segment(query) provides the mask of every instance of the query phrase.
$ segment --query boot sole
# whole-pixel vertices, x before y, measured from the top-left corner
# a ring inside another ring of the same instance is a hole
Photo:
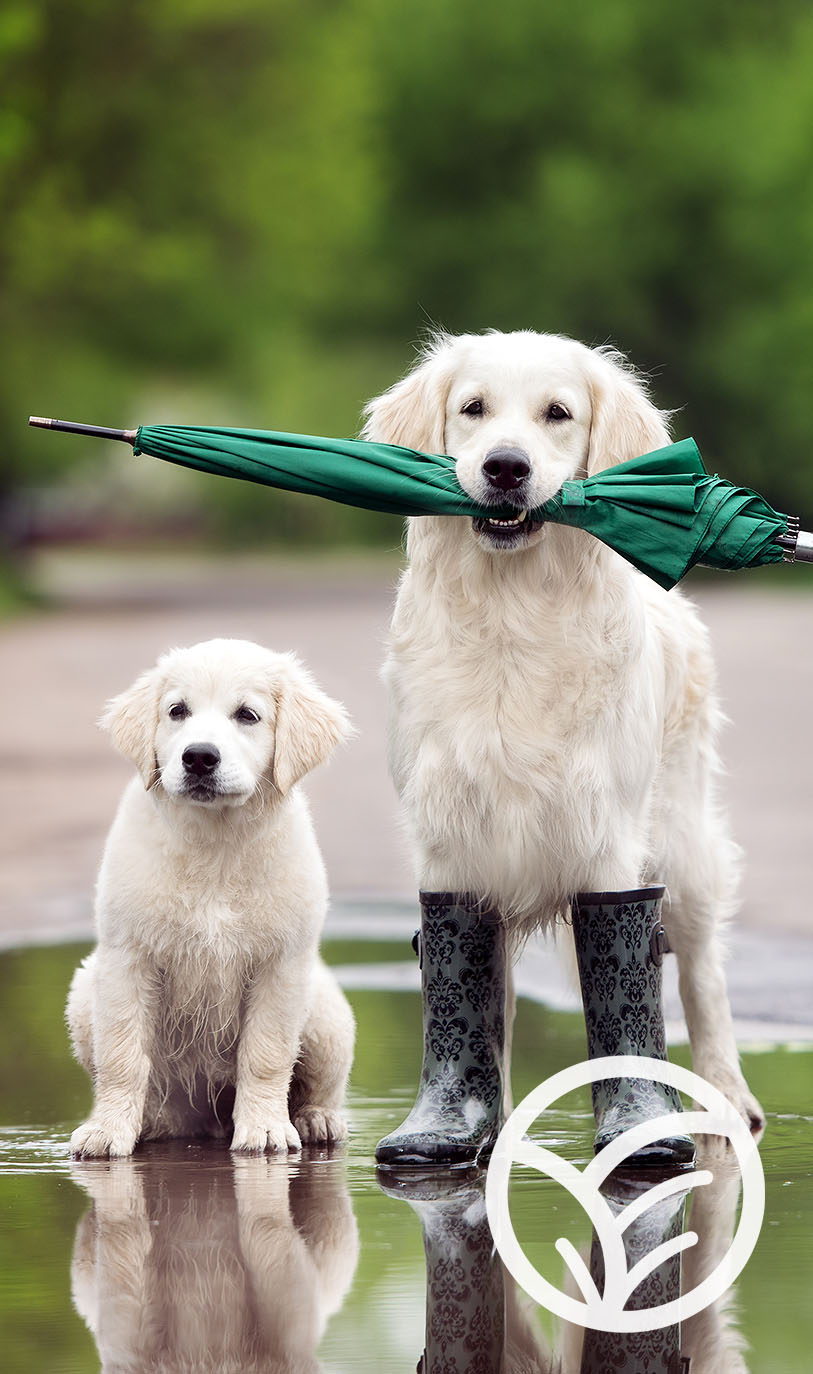
[[[690,1169],[694,1167],[696,1156],[695,1142],[689,1137],[657,1142],[627,1156],[619,1167],[625,1171],[642,1168],[649,1169]],[[607,1140],[595,1145],[594,1151],[597,1156],[611,1141]]]
[[[477,1168],[488,1160],[496,1142],[496,1135],[481,1144],[455,1147],[449,1141],[439,1141],[437,1147],[430,1151],[424,1146],[422,1150],[411,1150],[404,1146],[377,1147],[375,1154],[377,1168],[391,1172],[440,1169],[447,1170],[461,1170]]]

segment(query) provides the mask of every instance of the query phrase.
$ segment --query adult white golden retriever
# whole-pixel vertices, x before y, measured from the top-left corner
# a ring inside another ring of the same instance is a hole
[[[108,839],[96,891],[97,947],[74,975],[66,1010],[75,1053],[94,1079],[95,1099],[90,1118],[72,1134],[71,1153],[82,1156],[127,1156],[140,1139],[231,1133],[232,1150],[297,1150],[302,1142],[336,1141],[347,1135],[340,1110],[352,1057],[354,1033],[353,1015],[334,977],[317,956],[327,903],[326,877],[304,797],[296,784],[350,732],[344,709],[321,692],[293,655],[272,653],[250,642],[220,639],[170,652],[110,704],[103,718],[115,745],[140,771],[126,789]]]
[[[400,585],[385,671],[391,705],[390,764],[414,840],[420,886],[428,891],[467,891],[487,895],[510,921],[548,925],[578,891],[633,889],[654,880],[668,884],[664,921],[679,963],[680,985],[696,1071],[723,1091],[754,1124],[763,1116],[740,1071],[722,964],[719,927],[734,907],[738,857],[716,799],[718,704],[707,636],[692,604],[676,591],[667,593],[584,531],[533,521],[526,514],[556,494],[565,480],[587,475],[669,443],[667,422],[620,354],[556,336],[523,331],[436,338],[413,371],[367,407],[364,437],[453,456],[460,485],[478,504],[515,509],[513,520],[422,517],[408,523],[408,567]]]

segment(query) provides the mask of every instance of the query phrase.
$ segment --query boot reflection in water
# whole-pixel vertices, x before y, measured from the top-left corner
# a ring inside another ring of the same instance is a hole
[[[319,1367],[314,1356],[330,1316],[339,1310],[350,1287],[358,1258],[358,1235],[344,1174],[330,1160],[313,1160],[307,1169],[289,1173],[288,1160],[267,1157],[214,1155],[194,1146],[145,1147],[135,1159],[72,1162],[71,1178],[90,1195],[93,1205],[77,1226],[71,1273],[74,1304],[95,1338],[103,1370],[240,1370],[242,1374],[310,1374]]]
[[[686,1299],[721,1262],[730,1247],[736,1223],[741,1180],[738,1162],[727,1154],[723,1140],[704,1136],[698,1144],[698,1170],[712,1172],[711,1181],[691,1190],[685,1223],[686,1195],[678,1194],[655,1203],[631,1223],[623,1234],[628,1269],[656,1247],[684,1231],[696,1233],[697,1242],[653,1270],[636,1289],[626,1304],[628,1309],[661,1306],[682,1294]],[[561,1367],[563,1374],[576,1370],[584,1374],[702,1374],[748,1374],[744,1340],[736,1325],[735,1288],[678,1326],[638,1334],[604,1333],[564,1325],[564,1343],[567,1351]],[[661,1180],[648,1169],[635,1173],[618,1171],[607,1179],[601,1189],[615,1215]],[[590,1257],[590,1273],[600,1292],[604,1289],[604,1265],[600,1247],[594,1235]]]
[[[426,1305],[425,1348],[416,1367],[420,1374],[558,1374],[562,1366],[552,1358],[536,1319],[534,1306],[505,1271],[492,1239],[485,1208],[485,1173],[473,1170],[464,1180],[447,1171],[419,1177],[399,1176],[380,1170],[377,1179],[387,1196],[405,1198],[419,1217],[423,1234],[426,1264]]]
[[[606,1374],[611,1371],[627,1374],[687,1374],[690,1360],[681,1358],[679,1325],[674,1325],[655,1330],[632,1333],[585,1331],[579,1374]],[[686,1195],[682,1193],[657,1200],[627,1226],[622,1235],[628,1271],[658,1247],[683,1233]],[[661,1307],[677,1299],[681,1290],[681,1254],[677,1253],[667,1258],[646,1275],[627,1301],[626,1311]],[[607,1179],[601,1190],[616,1217],[626,1206],[648,1192],[652,1186],[651,1172],[640,1175],[618,1173]],[[590,1257],[590,1274],[599,1292],[603,1294],[605,1277],[603,1252],[598,1238],[594,1233]]]
[[[742,1355],[743,1342],[730,1314],[730,1295],[687,1321],[682,1332],[677,1325],[642,1333],[604,1333],[562,1323],[561,1348],[551,1350],[539,1321],[539,1309],[505,1269],[494,1246],[485,1211],[485,1174],[475,1169],[465,1176],[436,1170],[421,1177],[380,1172],[377,1179],[386,1195],[407,1200],[421,1222],[426,1262],[426,1308],[425,1347],[417,1367],[421,1374],[688,1374],[749,1374]],[[712,1181],[693,1190],[685,1223],[686,1191],[657,1199],[625,1228],[624,1245],[628,1269],[686,1230],[697,1232],[697,1245],[665,1259],[643,1278],[627,1302],[628,1309],[663,1306],[690,1291],[718,1264],[729,1246],[735,1225],[739,1188],[739,1169],[707,1140],[701,1147],[699,1164],[714,1171]],[[615,1215],[663,1181],[649,1169],[635,1173],[618,1171],[607,1179],[602,1191]],[[590,1274],[600,1293],[604,1290],[604,1269],[601,1248],[594,1236],[590,1254]]]

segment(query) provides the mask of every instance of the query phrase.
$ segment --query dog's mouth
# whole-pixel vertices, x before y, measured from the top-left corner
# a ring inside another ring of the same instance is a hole
[[[515,517],[509,518],[483,517],[475,517],[472,521],[474,533],[485,540],[492,548],[517,548],[527,542],[530,537],[542,528],[544,521],[530,518],[527,510],[520,510]]]
[[[181,796],[186,800],[190,800],[202,804],[208,804],[222,799],[225,795],[222,789],[213,781],[197,778],[187,778],[181,790]]]

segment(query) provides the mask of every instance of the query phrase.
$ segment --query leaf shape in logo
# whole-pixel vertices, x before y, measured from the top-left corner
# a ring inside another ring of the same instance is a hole
[[[764,1210],[764,1178],[756,1146],[743,1120],[718,1090],[697,1075],[671,1062],[636,1056],[609,1056],[569,1067],[547,1080],[524,1099],[510,1116],[500,1134],[489,1165],[486,1187],[487,1212],[494,1241],[508,1270],[535,1300],[566,1320],[601,1331],[628,1332],[658,1329],[686,1319],[718,1299],[745,1265],[758,1237]],[[662,1241],[629,1268],[623,1233],[650,1209],[670,1197],[710,1183],[714,1175],[707,1170],[683,1173],[658,1183],[614,1214],[600,1188],[610,1175],[642,1147],[674,1133],[728,1136],[739,1162],[743,1183],[743,1206],[739,1225],[729,1252],[690,1294],[652,1308],[625,1309],[626,1302],[649,1274],[698,1241],[696,1233],[689,1231]],[[709,1110],[668,1113],[629,1128],[602,1149],[583,1170],[524,1135],[532,1123],[549,1105],[576,1088],[611,1077],[652,1079],[688,1093]],[[581,1302],[551,1285],[529,1262],[513,1231],[508,1205],[509,1172],[514,1164],[524,1165],[558,1182],[579,1202],[592,1223],[604,1260],[604,1292],[600,1295],[593,1278],[572,1242],[565,1236],[555,1242],[583,1297]]]

